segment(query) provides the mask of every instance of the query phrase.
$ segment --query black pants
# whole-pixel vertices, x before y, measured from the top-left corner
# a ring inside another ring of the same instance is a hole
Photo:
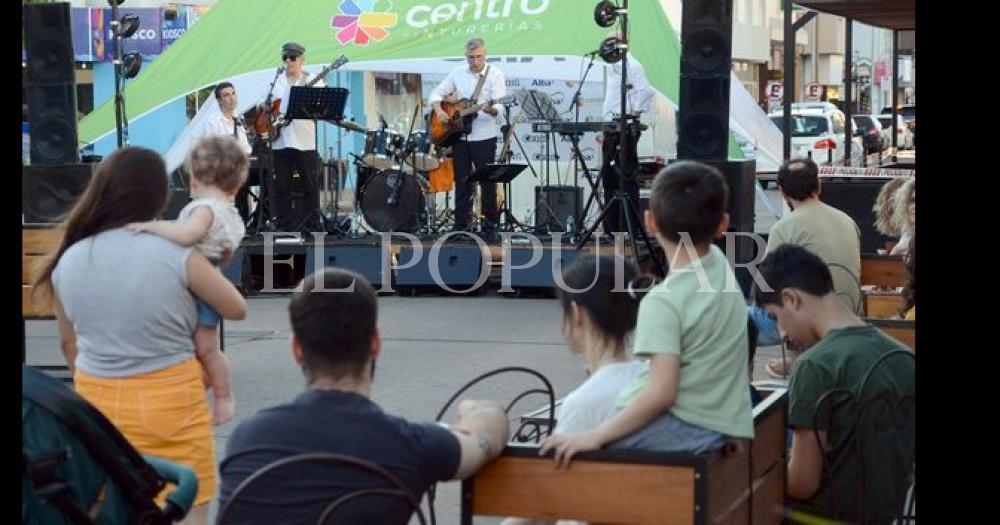
[[[490,139],[472,142],[460,140],[452,147],[456,190],[455,212],[456,228],[467,229],[471,228],[472,218],[474,187],[468,180],[470,174],[474,171],[473,166],[477,170],[495,161],[497,138]],[[484,229],[488,231],[494,231],[499,221],[499,214],[496,201],[496,183],[480,183],[481,191],[481,206],[487,222]]]
[[[319,158],[316,151],[302,151],[291,148],[284,148],[273,151],[274,169],[269,201],[274,224],[278,231],[293,232],[305,232],[321,231],[319,197],[316,182],[318,172]]]
[[[601,178],[604,190],[605,202],[610,202],[613,194],[619,187],[617,168],[620,142],[620,134],[616,132],[605,132],[602,147],[602,159]],[[635,176],[638,169],[637,145],[640,133],[630,134],[626,134],[626,163],[624,191],[631,202],[633,210],[637,210],[639,189]],[[610,208],[603,221],[605,233],[626,231],[627,227],[626,219],[621,214],[621,205],[617,202],[610,204]]]

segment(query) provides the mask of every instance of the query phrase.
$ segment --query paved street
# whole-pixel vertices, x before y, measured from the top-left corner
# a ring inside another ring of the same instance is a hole
[[[389,413],[416,420],[431,420],[451,395],[476,375],[504,366],[524,366],[538,371],[549,379],[560,398],[585,379],[581,362],[562,344],[559,305],[554,299],[500,297],[490,292],[481,297],[448,296],[380,297],[379,327],[383,338],[383,354],[377,365],[373,398]],[[303,377],[293,362],[288,347],[287,295],[259,295],[250,297],[247,319],[225,324],[225,349],[230,363],[237,402],[237,422],[255,411],[294,398],[304,387]],[[27,323],[28,364],[61,364],[55,322],[33,321]],[[469,397],[491,397],[507,405],[516,395],[540,383],[526,374],[509,374],[489,381],[469,393]],[[439,488],[436,511],[440,525],[451,525],[459,523],[458,483],[449,483]],[[764,364],[767,358],[779,355],[779,347],[765,347],[758,350],[754,379],[765,379]],[[215,440],[220,459],[235,422],[215,428]],[[528,398],[510,411],[517,416],[544,404],[541,396]],[[774,189],[766,191],[778,207]],[[758,201],[758,229],[762,220]]]

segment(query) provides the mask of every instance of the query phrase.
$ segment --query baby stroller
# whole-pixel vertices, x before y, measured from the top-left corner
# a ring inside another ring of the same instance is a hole
[[[112,525],[166,524],[181,520],[189,512],[199,485],[191,468],[150,456],[141,456],[108,419],[84,399],[57,380],[32,367],[22,366],[22,524],[91,524]],[[162,509],[158,507],[154,499],[168,481],[176,485]]]

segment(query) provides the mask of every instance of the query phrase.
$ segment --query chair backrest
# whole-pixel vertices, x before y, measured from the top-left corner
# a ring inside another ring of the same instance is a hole
[[[903,508],[908,491],[913,482],[915,414],[915,394],[888,390],[875,391],[870,385],[875,376],[885,372],[885,364],[895,359],[914,360],[914,353],[901,349],[888,352],[878,358],[866,371],[856,390],[841,388],[831,389],[818,398],[813,413],[813,427],[817,434],[821,428],[828,429],[828,442],[821,441],[823,465],[823,482],[829,489],[826,511],[833,517],[864,523],[871,521],[880,522],[903,517]],[[849,480],[850,475],[855,477],[857,491],[853,500],[838,502],[835,487]],[[901,451],[903,459],[883,452],[886,450]],[[857,462],[857,467],[847,468],[852,458]],[[872,494],[878,494],[873,502]]]
[[[153,499],[165,485],[165,481],[139,454],[110,421],[84,399],[57,380],[31,367],[22,366],[22,442],[27,478],[23,492],[22,505],[32,508],[40,523],[59,523],[62,518],[44,503],[46,490],[61,484],[68,485],[73,503],[83,509],[91,507],[104,491],[104,500],[100,516],[102,523],[124,523],[138,515],[157,515],[161,512]],[[46,460],[67,453],[66,461],[47,472]]]
[[[858,315],[862,310],[862,302],[863,297],[862,284],[860,277],[844,265],[837,263],[826,263],[832,275],[840,273],[847,274],[855,285],[850,291],[850,294],[839,292],[836,294],[844,299],[851,310]]]
[[[860,278],[862,285],[872,285],[880,287],[893,288],[904,286],[908,279],[908,273],[902,257],[898,256],[867,254],[862,254],[861,263],[861,274]]]
[[[316,525],[344,522],[336,519],[335,513],[342,505],[359,498],[374,496],[386,496],[401,499],[416,514],[421,525],[426,523],[424,515],[419,506],[419,501],[405,484],[397,477],[377,464],[352,456],[340,454],[317,452],[295,453],[286,449],[274,447],[254,447],[229,456],[220,464],[220,472],[224,472],[234,459],[255,454],[277,454],[282,457],[265,465],[246,478],[234,489],[221,508],[217,522],[220,525],[226,525],[233,514],[238,500],[248,495],[253,487],[261,484],[269,475],[283,469],[294,468],[305,464],[322,465],[346,468],[370,475],[386,484],[381,487],[366,487],[334,494],[317,517]],[[280,501],[282,496],[288,497],[289,505],[302,504],[301,500],[292,503],[295,494],[283,494],[279,491],[269,487],[267,494],[269,506],[274,506],[276,501]]]

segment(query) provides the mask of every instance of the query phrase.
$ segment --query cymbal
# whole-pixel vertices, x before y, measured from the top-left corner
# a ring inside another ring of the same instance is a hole
[[[366,133],[368,130],[364,127],[354,122],[345,120],[332,122],[335,125],[351,131],[362,133]]]

